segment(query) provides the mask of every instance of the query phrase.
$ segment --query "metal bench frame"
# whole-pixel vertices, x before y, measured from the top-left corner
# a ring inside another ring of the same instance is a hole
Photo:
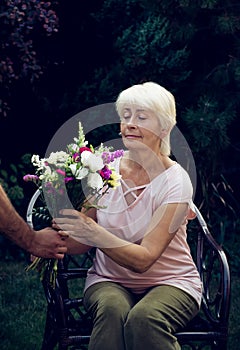
[[[191,250],[203,284],[203,293],[201,309],[199,314],[190,322],[186,328],[175,334],[183,349],[190,350],[214,349],[223,350],[227,349],[228,326],[230,303],[230,273],[227,258],[223,250],[215,240],[211,234],[207,225],[199,209],[195,206],[197,217],[193,222],[193,227],[189,230]],[[55,289],[51,287],[48,277],[45,277],[42,282],[47,302],[47,311],[45,328],[41,350],[54,350],[58,344],[58,350],[63,350],[86,349],[90,338],[92,324],[90,316],[83,307],[83,296],[75,297],[70,296],[71,292],[68,281],[84,279],[86,277],[87,271],[92,261],[92,252],[82,255],[80,260],[67,254],[64,259],[58,263],[58,272]],[[44,211],[48,209],[36,205],[41,193],[38,189],[34,194],[29,203],[27,214],[27,222],[33,227],[37,229],[49,225],[48,216]]]

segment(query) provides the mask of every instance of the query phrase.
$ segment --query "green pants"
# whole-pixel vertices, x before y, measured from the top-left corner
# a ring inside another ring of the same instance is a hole
[[[177,350],[182,349],[173,334],[187,324],[198,312],[199,308],[196,302],[190,295],[175,287],[169,286],[157,286],[149,290],[146,294],[139,296],[130,292],[129,290],[115,283],[109,282],[102,282],[89,287],[84,296],[84,303],[86,308],[91,312],[93,319],[93,329],[88,350],[144,350],[148,349],[155,350]]]

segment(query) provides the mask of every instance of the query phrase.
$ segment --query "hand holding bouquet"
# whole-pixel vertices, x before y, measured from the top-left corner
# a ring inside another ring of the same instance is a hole
[[[82,125],[79,123],[78,137],[74,138],[72,143],[67,146],[65,151],[52,152],[47,158],[41,158],[37,155],[32,155],[32,163],[36,168],[36,172],[33,176],[29,174],[24,176],[24,180],[34,182],[42,192],[43,199],[52,218],[58,214],[59,210],[63,208],[71,207],[77,210],[84,208],[87,210],[92,207],[98,208],[98,202],[101,197],[110,188],[114,188],[119,185],[120,176],[111,165],[113,159],[123,156],[123,150],[112,151],[112,149],[101,144],[98,148],[94,149],[91,145],[88,148],[88,143],[85,139]],[[37,269],[40,273],[42,279],[45,273],[50,273],[50,279],[53,286],[55,285],[57,270],[57,259],[35,258],[32,264],[27,267],[27,271],[33,269]]]

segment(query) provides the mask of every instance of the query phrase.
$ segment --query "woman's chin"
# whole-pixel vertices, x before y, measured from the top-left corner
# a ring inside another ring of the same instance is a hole
[[[129,150],[141,151],[145,150],[145,152],[148,148],[144,143],[137,139],[125,139],[123,142],[125,147]]]

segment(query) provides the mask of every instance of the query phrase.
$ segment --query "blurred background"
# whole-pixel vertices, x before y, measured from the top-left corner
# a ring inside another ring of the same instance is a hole
[[[195,202],[203,213],[215,238],[223,247],[229,259],[233,284],[230,323],[229,350],[239,349],[240,333],[240,317],[238,313],[240,282],[239,266],[240,260],[239,204],[240,144],[239,138],[240,90],[240,3],[236,0],[94,0],[39,1],[1,0],[0,7],[1,51],[0,58],[0,180],[18,212],[25,218],[27,205],[35,189],[22,181],[23,175],[32,171],[30,159],[33,153],[43,156],[52,137],[62,124],[76,114],[86,109],[100,104],[114,102],[120,91],[131,85],[151,80],[161,84],[175,95],[177,106],[177,125],[189,144],[196,164],[197,174],[197,186]],[[38,275],[23,271],[29,257],[26,253],[1,236],[0,241],[0,315],[0,334],[2,350],[39,349],[44,326],[45,302]],[[91,143],[97,142],[99,136],[95,133]]]

